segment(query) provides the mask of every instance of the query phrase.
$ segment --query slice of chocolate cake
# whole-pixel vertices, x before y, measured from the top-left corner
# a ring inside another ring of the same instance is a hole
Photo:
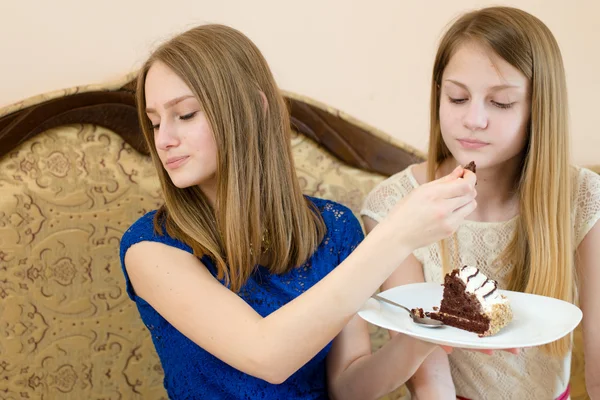
[[[441,321],[450,326],[476,333],[481,337],[493,335],[509,323],[512,318],[512,311],[508,299],[498,291],[496,281],[489,279],[476,267],[466,266],[459,269],[455,269],[445,276],[443,296],[439,312],[431,312],[430,317]]]

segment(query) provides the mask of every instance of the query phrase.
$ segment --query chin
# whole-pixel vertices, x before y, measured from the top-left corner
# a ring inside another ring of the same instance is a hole
[[[180,189],[183,189],[195,186],[209,185],[214,184],[214,174],[207,176],[203,174],[200,175],[196,173],[192,176],[185,176],[182,174],[178,176],[174,174],[176,176],[170,176],[172,184]]]
[[[190,187],[195,185],[193,184],[185,183],[181,183],[179,182],[173,181],[174,186],[178,188],[179,189],[184,189]]]
[[[476,165],[477,171],[482,171],[491,168],[502,167],[502,162],[499,162],[499,160],[484,155],[478,154],[471,154],[473,155],[465,154],[467,155],[462,155],[460,159],[456,159],[460,165],[464,166],[470,162],[474,161]]]
[[[190,187],[198,185],[198,181],[194,179],[190,179],[186,177],[174,177],[170,176],[171,181],[174,186],[180,189],[184,189]]]
[[[467,152],[462,149],[449,149],[451,157],[456,161],[457,165],[463,165],[468,163],[474,160],[479,166],[477,158],[482,159],[483,157],[475,152]]]
[[[459,164],[463,165],[473,161],[479,166],[479,164],[489,163],[491,156],[482,150],[469,150],[461,148],[449,148],[450,152],[452,156],[457,162]]]

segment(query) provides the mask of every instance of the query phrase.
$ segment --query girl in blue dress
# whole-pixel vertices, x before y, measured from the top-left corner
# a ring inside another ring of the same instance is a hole
[[[141,217],[122,235],[121,258],[128,291],[150,333],[165,373],[164,384],[171,399],[366,399],[379,397],[406,381],[436,346],[400,334],[381,351],[371,355],[367,325],[355,313],[412,251],[451,235],[475,206],[475,175],[459,167],[445,177],[424,185],[400,202],[365,240],[360,224],[349,209],[335,202],[303,196],[296,177],[290,146],[290,120],[284,100],[261,53],[248,38],[236,30],[220,25],[205,25],[180,34],[158,48],[141,68],[136,89],[140,123],[162,186],[165,205]]]

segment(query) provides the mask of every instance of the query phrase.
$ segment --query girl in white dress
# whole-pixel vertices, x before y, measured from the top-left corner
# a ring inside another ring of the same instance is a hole
[[[452,25],[441,40],[434,64],[431,91],[431,122],[428,161],[408,168],[384,181],[369,194],[361,213],[369,233],[399,200],[421,185],[446,174],[457,165],[475,161],[477,168],[477,208],[451,238],[416,250],[383,285],[383,289],[420,281],[443,283],[444,274],[455,267],[469,265],[478,267],[489,277],[498,281],[501,288],[554,297],[579,304],[583,311],[587,390],[591,398],[600,398],[600,281],[600,226],[596,223],[600,216],[600,177],[589,170],[572,166],[569,160],[569,144],[567,94],[563,63],[557,42],[547,27],[536,17],[515,8],[492,7],[465,14]],[[459,350],[447,355],[442,349],[433,352],[414,375],[409,386],[414,399],[568,399],[572,339],[569,335],[547,346],[525,349],[517,355],[499,351],[492,355]]]

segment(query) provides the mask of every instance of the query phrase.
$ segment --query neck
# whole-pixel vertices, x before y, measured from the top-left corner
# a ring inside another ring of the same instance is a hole
[[[518,182],[521,172],[521,157],[519,156],[497,165],[487,168],[481,168],[477,165],[477,209],[466,219],[485,222],[498,222],[508,220],[518,214]],[[451,158],[443,163],[440,169],[443,175],[451,172],[458,164],[455,159]]]
[[[199,186],[203,193],[206,197],[212,207],[216,210],[217,187],[217,183],[215,177],[213,177],[202,183]]]

